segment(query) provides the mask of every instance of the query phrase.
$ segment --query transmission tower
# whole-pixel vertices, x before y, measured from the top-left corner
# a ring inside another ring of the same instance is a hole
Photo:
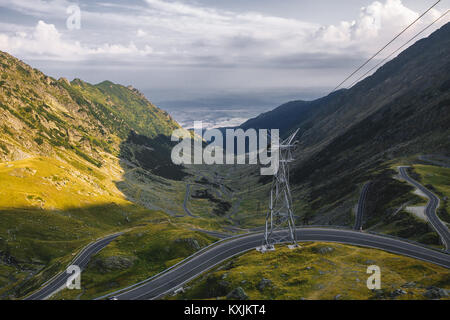
[[[263,252],[275,250],[274,244],[286,242],[291,244],[288,247],[293,248],[298,247],[295,229],[295,225],[293,213],[291,193],[289,183],[289,164],[294,160],[293,155],[293,151],[298,141],[293,142],[299,130],[298,129],[279,145],[279,170],[274,176],[271,188],[270,197],[269,210],[266,217],[265,232],[262,246],[256,250]]]

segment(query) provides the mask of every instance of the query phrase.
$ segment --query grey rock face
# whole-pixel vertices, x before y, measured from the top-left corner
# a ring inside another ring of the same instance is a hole
[[[93,261],[93,265],[97,267],[103,272],[113,271],[120,270],[124,270],[129,268],[133,266],[134,262],[136,259],[135,257],[113,256],[102,259],[98,258]]]
[[[384,290],[380,289],[373,289],[375,290],[371,290],[375,293],[375,298],[378,299],[384,299],[386,298],[386,294]]]
[[[262,279],[257,286],[258,290],[263,291],[266,287],[271,286],[272,286],[272,281],[270,279],[262,278]]]
[[[177,243],[184,243],[186,244],[195,250],[199,250],[201,247],[196,239],[190,238],[185,238],[183,239],[178,239],[174,241]]]
[[[227,299],[236,300],[246,300],[249,298],[242,287],[237,287],[227,295]]]
[[[19,263],[18,262],[14,257],[9,254],[5,252],[0,252],[0,264],[6,264],[4,265],[14,266],[18,267]]]
[[[334,248],[330,247],[315,247],[314,246],[313,251],[320,254],[328,254],[333,252],[334,250]]]
[[[449,290],[444,289],[435,287],[429,287],[427,291],[424,294],[425,297],[429,299],[439,299],[449,297]]]
[[[395,290],[390,293],[390,297],[394,298],[398,296],[406,294],[407,293],[403,290],[401,289],[397,289]]]
[[[412,288],[416,286],[416,283],[414,282],[408,282],[404,284],[400,287],[405,288]]]

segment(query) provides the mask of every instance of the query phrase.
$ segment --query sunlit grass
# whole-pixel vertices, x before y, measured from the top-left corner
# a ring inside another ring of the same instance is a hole
[[[368,265],[378,265],[381,270],[381,289],[388,293],[400,288],[408,292],[397,299],[423,299],[423,294],[428,286],[434,285],[439,287],[450,288],[450,274],[446,268],[410,258],[389,253],[379,250],[338,244],[324,243],[302,243],[299,249],[291,250],[283,246],[278,246],[275,252],[260,253],[254,250],[235,258],[187,285],[189,288],[185,294],[180,294],[170,299],[200,299],[217,298],[213,296],[208,296],[207,292],[211,292],[211,287],[217,286],[220,281],[228,282],[228,292],[239,286],[243,288],[250,299],[334,299],[337,295],[341,299],[371,299],[375,297],[375,293],[367,288],[366,282],[368,277],[367,270]],[[271,285],[262,290],[258,289],[258,285],[263,278],[271,280]],[[414,288],[402,288],[407,282],[415,282]],[[330,253],[321,253],[320,248],[333,248]]]

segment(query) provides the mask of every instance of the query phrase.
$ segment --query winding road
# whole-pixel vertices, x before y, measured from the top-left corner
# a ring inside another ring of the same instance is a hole
[[[363,221],[363,217],[365,206],[365,202],[370,184],[370,182],[368,182],[363,186],[358,203],[354,228],[356,230],[362,230]]]
[[[430,163],[434,165],[439,166],[446,168],[450,168],[450,165],[448,164],[450,161],[450,159],[446,157],[439,157],[438,160],[434,159],[432,156],[428,155],[421,155],[423,156],[418,156],[419,160]]]
[[[217,265],[234,256],[239,255],[260,246],[262,242],[263,233],[256,233],[223,241],[199,253],[195,256],[169,271],[162,274],[137,287],[125,292],[119,292],[113,293],[109,296],[116,300],[140,300],[157,299],[179,288],[184,284]],[[380,249],[394,253],[407,256],[450,268],[450,255],[401,240],[368,233],[364,233],[350,230],[319,228],[300,228],[296,231],[299,242],[309,241],[334,242]]]
[[[254,249],[262,244],[263,233],[255,228],[255,232],[239,236],[227,238],[225,234],[201,230],[196,230],[208,233],[222,239],[202,250],[173,267],[141,283],[128,288],[117,291],[98,299],[109,298],[120,300],[140,300],[157,299],[181,287],[186,283],[228,259]],[[450,269],[450,256],[448,252],[450,237],[449,230],[437,216],[436,211],[439,205],[439,198],[423,186],[408,176],[406,172],[406,167],[399,167],[400,176],[409,183],[422,191],[429,199],[426,210],[427,217],[442,239],[447,249],[447,253],[425,247],[402,240],[375,234],[351,230],[327,228],[300,228],[296,230],[298,242],[334,242],[379,249],[436,264]],[[120,234],[116,234],[105,238],[89,245],[75,258],[72,264],[80,265],[81,269],[86,267],[90,257],[101,250]],[[47,298],[64,286],[69,275],[63,272],[50,281],[40,290],[25,299],[29,300],[38,300]],[[355,228],[362,225],[362,214],[369,183],[364,185],[360,197]],[[189,195],[187,191],[185,202]],[[282,233],[287,231],[277,231]]]
[[[77,265],[81,270],[85,269],[88,264],[91,257],[100,251],[105,247],[112,241],[123,233],[119,233],[112,235],[108,236],[90,244],[81,251],[75,258],[71,263],[71,265]],[[71,276],[72,275],[65,272],[65,270],[50,280],[40,289],[36,292],[25,298],[24,300],[44,300],[48,298],[57,292],[66,285],[66,280]]]
[[[438,196],[413,179],[407,174],[406,170],[408,167],[403,166],[399,168],[400,177],[424,193],[429,200],[426,207],[425,212],[429,222],[435,230],[439,235],[446,250],[448,253],[450,249],[450,234],[449,230],[445,224],[441,221],[437,215],[436,211],[440,204],[440,200]]]
[[[187,184],[186,187],[186,191],[184,200],[183,204],[183,208],[187,215],[193,218],[199,218],[193,214],[192,213],[187,207],[187,203],[189,199],[190,195],[190,188],[192,184]]]

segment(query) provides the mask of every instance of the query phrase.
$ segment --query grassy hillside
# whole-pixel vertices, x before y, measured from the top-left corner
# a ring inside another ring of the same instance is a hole
[[[134,228],[147,219],[166,221],[167,217],[164,213],[151,211],[127,201],[106,176],[99,172],[88,175],[67,163],[48,158],[33,158],[0,164],[0,179],[2,186],[0,209],[1,222],[0,229],[0,258],[2,266],[0,270],[0,297],[5,298],[19,297],[32,290],[67,264],[78,250],[99,237],[115,232]]]
[[[168,113],[158,108],[148,101],[143,94],[136,89],[130,86],[126,87],[107,81],[94,85],[76,79],[68,85],[66,81],[63,84],[75,99],[81,96],[83,100],[87,100],[97,107],[100,111],[100,115],[111,113],[114,117],[115,123],[111,123],[115,132],[123,138],[127,137],[131,129],[148,137],[155,137],[162,134],[163,135],[170,136],[173,130],[179,128],[179,125],[172,119]],[[103,122],[108,119],[102,119]]]
[[[120,143],[128,138],[131,131],[153,138],[159,135],[170,135],[173,129],[180,127],[167,113],[155,107],[137,90],[108,82],[92,85],[77,79],[70,83],[65,79],[55,80],[30,67],[8,54],[0,52],[0,72],[2,80],[0,87],[1,138],[0,159],[7,160],[16,160],[25,158],[32,153],[47,156],[56,156],[58,151],[74,154],[99,167],[104,163],[105,153],[118,156],[120,151]],[[16,139],[19,135],[23,139]]]
[[[171,142],[168,135],[180,126],[165,112],[157,108],[137,90],[107,81],[95,85],[76,79],[71,81],[49,77],[4,52],[0,52],[0,222],[0,299],[17,299],[34,290],[64,267],[82,247],[99,237],[119,231],[127,232],[95,257],[85,273],[82,292],[63,291],[58,298],[91,298],[146,278],[175,263],[214,240],[191,229],[223,230],[225,226],[254,227],[263,224],[270,178],[261,178],[255,166],[186,167],[172,165],[170,157]],[[415,240],[432,245],[439,243],[438,237],[426,223],[404,210],[404,204],[421,204],[424,200],[413,193],[413,188],[395,178],[397,164],[416,164],[416,157],[423,153],[448,154],[450,83],[448,76],[450,27],[450,23],[427,39],[422,40],[350,90],[343,90],[312,102],[292,102],[245,124],[242,128],[281,128],[284,135],[299,126],[303,134],[291,178],[298,224],[326,224],[352,226],[361,185],[372,180],[364,223],[365,228]],[[244,286],[253,297],[320,298],[338,294],[324,284],[348,276],[345,270],[353,270],[349,263],[376,253],[342,246],[333,246],[334,254],[318,260],[316,265],[331,275],[326,282],[317,282],[316,274],[298,280],[292,287],[307,285],[297,293],[279,279],[277,286],[283,290],[271,290],[266,294]],[[422,285],[448,285],[448,278],[437,268],[403,259],[397,266],[393,257],[379,255],[393,282],[400,284],[399,272],[417,276]],[[247,256],[263,265],[291,259],[303,263],[317,261],[315,245],[307,245],[299,258],[296,252],[276,251],[276,257],[244,255],[240,266],[252,282],[262,274],[258,266],[245,266]],[[448,172],[440,168],[418,165],[415,169],[421,181],[442,196],[441,218],[448,221]],[[358,287],[344,298],[370,297]],[[200,285],[195,294],[207,298],[212,297],[205,293]],[[426,290],[422,286],[413,291],[415,298]],[[183,204],[185,200],[187,209],[199,218],[188,217]],[[243,280],[232,276],[232,286]],[[323,285],[329,289],[324,290],[314,285]],[[274,269],[266,269],[268,276]],[[332,266],[343,266],[340,271]]]
[[[419,300],[437,298],[431,296],[432,287],[450,290],[450,276],[446,268],[377,250],[338,244],[314,243],[312,244],[302,244],[302,248],[294,250],[279,246],[276,251],[263,254],[253,251],[232,259],[217,267],[212,271],[185,285],[185,292],[168,298],[169,299],[279,299],[350,300],[380,299]],[[380,267],[381,275],[381,290],[369,290],[365,284],[369,276],[366,272],[369,265],[376,265]]]
[[[107,82],[92,85],[77,79],[71,82],[64,79],[57,80],[43,74],[4,52],[0,52],[0,176],[0,291],[0,298],[18,298],[37,288],[65,266],[81,248],[99,237],[119,231],[131,231],[150,220],[157,231],[159,224],[168,224],[169,214],[183,214],[182,203],[185,185],[181,180],[187,175],[181,167],[160,164],[168,162],[171,144],[168,137],[179,125],[165,112],[155,107],[136,89]],[[196,223],[180,219],[184,226],[178,226],[180,234]],[[181,250],[173,253],[167,260],[182,258],[187,252]],[[144,194],[147,198],[142,202],[138,194]],[[160,264],[166,263],[161,257]]]
[[[53,299],[92,299],[139,282],[148,278],[160,272],[182,260],[201,248],[206,246],[212,242],[213,238],[203,234],[178,227],[168,222],[156,224],[152,223],[146,223],[114,241],[106,248],[94,257],[82,276],[82,290],[65,290],[54,296]]]
[[[450,224],[450,205],[449,201],[450,195],[450,168],[428,165],[420,165],[418,164],[413,167],[414,172],[418,175],[419,181],[421,183],[437,195],[440,199],[440,206],[438,209],[438,214],[441,220],[445,221],[448,224]]]

